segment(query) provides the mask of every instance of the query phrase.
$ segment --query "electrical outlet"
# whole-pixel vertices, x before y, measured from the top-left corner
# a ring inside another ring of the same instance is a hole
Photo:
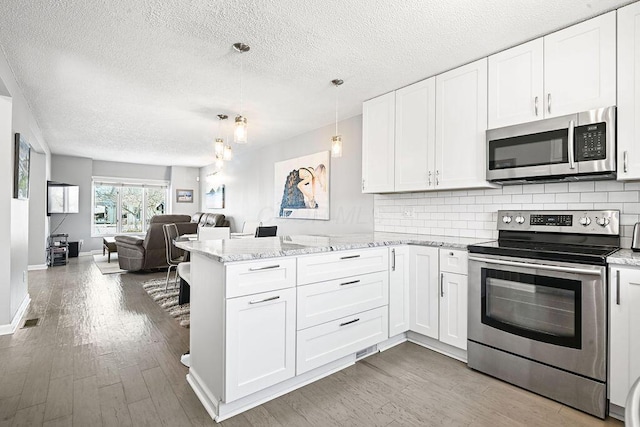
[[[414,218],[415,216],[415,212],[414,208],[410,207],[412,208],[405,208],[403,212],[403,217],[408,218]]]

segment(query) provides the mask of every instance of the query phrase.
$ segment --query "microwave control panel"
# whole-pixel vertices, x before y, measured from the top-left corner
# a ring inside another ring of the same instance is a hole
[[[574,136],[576,155],[576,161],[581,161],[602,160],[606,159],[606,123],[602,122],[576,127],[575,130]]]

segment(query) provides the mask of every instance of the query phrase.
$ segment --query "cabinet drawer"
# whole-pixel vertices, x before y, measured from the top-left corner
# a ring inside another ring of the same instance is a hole
[[[467,251],[461,250],[441,249],[439,251],[439,264],[441,272],[446,272],[467,275],[468,273],[468,263],[467,259],[468,255]]]
[[[296,262],[295,258],[274,258],[269,260],[233,264],[229,264],[226,268],[226,298],[230,298],[292,287],[294,287],[296,282]]]
[[[368,249],[345,251],[338,251],[316,255],[307,256],[298,258],[298,285],[319,282],[375,272],[388,270],[388,248],[382,248]]]
[[[375,308],[388,304],[389,281],[387,271],[368,274],[312,284],[298,287],[297,292],[297,329],[299,330]]]
[[[297,332],[297,366],[296,371],[297,375],[308,371],[381,342],[388,338],[388,308],[384,306],[313,327]]]

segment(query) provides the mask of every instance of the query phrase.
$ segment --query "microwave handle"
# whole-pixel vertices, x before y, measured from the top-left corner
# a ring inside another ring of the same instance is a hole
[[[575,122],[571,119],[569,123],[568,134],[568,155],[569,165],[570,169],[575,169],[576,166],[575,161],[575,147],[574,140]]]

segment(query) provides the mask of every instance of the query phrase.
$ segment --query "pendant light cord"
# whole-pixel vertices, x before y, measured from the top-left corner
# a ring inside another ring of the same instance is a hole
[[[338,133],[338,94],[337,90],[339,86],[336,85],[335,105],[335,134],[337,137]]]
[[[240,55],[240,67],[241,71],[240,76],[240,114],[242,117],[243,113],[243,52],[241,52]]]

